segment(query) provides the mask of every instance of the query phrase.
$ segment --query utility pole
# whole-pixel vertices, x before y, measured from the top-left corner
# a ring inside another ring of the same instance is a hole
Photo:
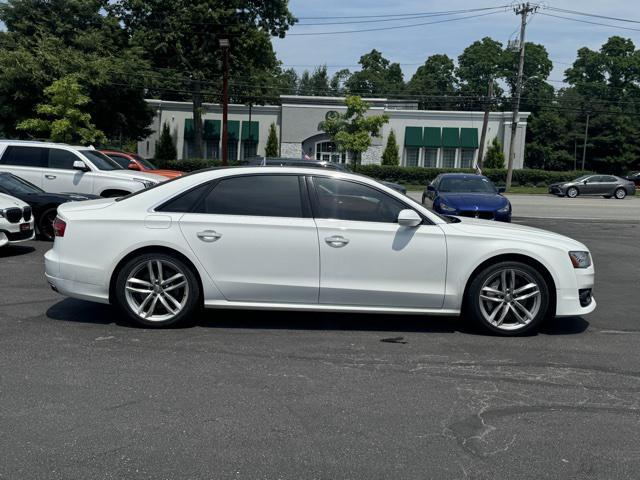
[[[586,121],[584,139],[583,145],[582,162],[582,171],[586,170],[585,169],[585,164],[586,154],[587,144],[588,134],[589,122],[590,114],[588,113],[587,112]]]
[[[486,136],[488,125],[489,117],[493,95],[493,90],[494,82],[493,78],[489,78],[488,91],[487,99],[485,104],[485,108],[481,133],[477,165],[480,170],[482,170],[483,166],[485,150],[485,146]]]
[[[223,100],[222,98],[223,108],[222,135],[221,160],[223,166],[228,166],[228,81],[229,59],[229,52],[230,42],[228,38],[219,38],[219,45],[223,51]]]
[[[517,133],[518,119],[521,93],[522,89],[522,82],[525,54],[525,33],[527,21],[527,15],[534,12],[539,8],[536,5],[532,6],[529,2],[520,4],[514,8],[514,12],[521,17],[521,27],[519,41],[519,47],[520,51],[518,72],[515,95],[513,99],[513,108],[508,164],[506,183],[507,192],[511,186],[513,171],[513,165],[515,157],[515,141]]]

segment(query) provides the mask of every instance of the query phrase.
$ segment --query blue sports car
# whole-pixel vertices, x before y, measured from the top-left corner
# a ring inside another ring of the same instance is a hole
[[[460,216],[507,222],[511,222],[512,208],[509,200],[502,195],[504,188],[498,188],[486,177],[481,175],[452,173],[438,175],[425,190],[422,196],[422,204],[431,203],[431,207],[435,212],[446,215]]]

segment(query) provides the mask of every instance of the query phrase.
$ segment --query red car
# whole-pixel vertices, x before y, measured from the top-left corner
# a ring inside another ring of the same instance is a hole
[[[142,171],[163,176],[170,179],[184,175],[184,172],[173,170],[159,169],[148,160],[145,159],[136,154],[112,150],[101,150],[100,152],[106,155],[112,159],[122,167],[126,169]]]

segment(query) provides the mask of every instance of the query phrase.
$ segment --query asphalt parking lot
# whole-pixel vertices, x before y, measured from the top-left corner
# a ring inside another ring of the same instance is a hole
[[[617,221],[571,221],[559,219],[518,219],[519,222],[569,235],[589,245],[595,261],[597,311],[585,318],[556,319],[535,336],[508,339],[482,335],[467,326],[463,319],[332,314],[206,311],[192,327],[159,331],[139,329],[124,322],[112,307],[63,298],[49,289],[43,277],[42,255],[50,245],[41,241],[0,250],[0,424],[0,478],[15,479],[227,479],[390,479],[637,478],[640,467],[638,436],[640,425],[640,247],[640,223]]]

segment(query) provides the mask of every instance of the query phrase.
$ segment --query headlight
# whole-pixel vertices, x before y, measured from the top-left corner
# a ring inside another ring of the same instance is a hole
[[[511,209],[511,205],[509,204],[506,205],[506,206],[497,210],[498,213],[508,213]]]
[[[439,206],[442,211],[449,212],[456,212],[456,209],[449,206],[442,202],[440,202]]]
[[[588,268],[591,264],[591,260],[589,252],[585,251],[570,251],[569,256],[574,268]]]
[[[135,178],[133,179],[143,184],[145,189],[153,186],[157,183],[150,180],[138,178]]]

